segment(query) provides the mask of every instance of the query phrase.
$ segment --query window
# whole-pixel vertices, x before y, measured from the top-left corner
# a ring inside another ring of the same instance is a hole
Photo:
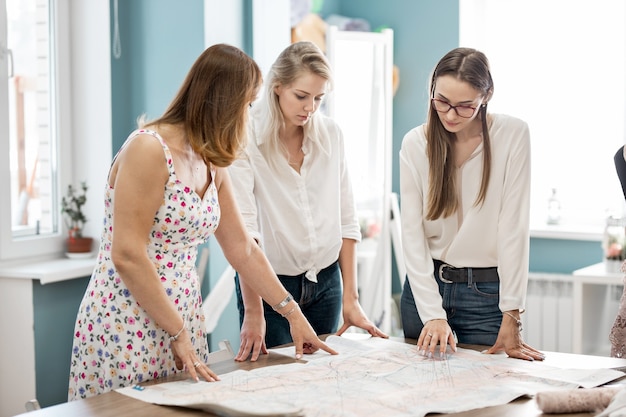
[[[510,114],[528,121],[531,133],[532,159],[531,228],[546,230],[553,229],[601,234],[606,216],[613,213],[623,215],[626,206],[613,163],[613,155],[624,142],[625,110],[625,33],[626,7],[624,3],[610,0],[581,1],[557,0],[550,1],[538,0],[465,0],[460,3],[460,45],[473,47],[485,52],[491,63],[495,87],[494,97],[490,105],[490,111]],[[549,202],[553,188],[561,206],[561,220],[558,226],[547,226]]]
[[[103,205],[102,192],[104,188],[112,151],[110,10],[109,0],[92,0],[88,2],[64,0],[0,0],[0,196],[0,262],[18,260],[57,257],[63,255],[66,231],[60,216],[59,196],[69,184],[79,185],[81,181],[87,181],[89,188],[86,210],[89,221],[85,230],[89,236],[99,237]],[[35,170],[33,185],[41,202],[28,211],[29,223],[25,225],[14,224],[19,189],[17,149],[9,143],[10,133],[16,127],[15,104],[9,93],[9,85],[15,82],[8,76],[23,70],[18,68],[14,41],[9,38],[9,12],[31,10],[34,4],[38,13],[25,13],[21,16],[38,19],[40,28],[47,26],[46,30],[38,31],[37,54],[47,53],[46,63],[36,70],[38,74],[49,73],[49,84],[46,90],[41,82],[36,85],[37,94],[28,98],[38,103],[48,103],[49,109],[37,108],[34,114],[38,117],[34,126],[36,138],[30,150],[40,156],[42,148],[50,158],[46,163],[38,161],[33,171],[33,156],[25,157],[26,185]],[[48,137],[39,131],[45,128],[49,130]],[[41,46],[49,41],[50,47]],[[37,216],[42,216],[37,226]]]
[[[56,182],[55,160],[57,139],[55,116],[56,106],[52,103],[55,97],[54,68],[54,48],[55,38],[50,17],[54,12],[47,0],[7,0],[7,44],[9,53],[8,84],[9,146],[11,186],[11,229],[14,237],[55,233],[58,229],[56,211],[50,209],[56,205],[54,186]]]

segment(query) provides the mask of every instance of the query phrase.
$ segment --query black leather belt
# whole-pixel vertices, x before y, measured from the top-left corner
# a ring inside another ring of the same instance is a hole
[[[439,277],[442,282],[447,283],[461,283],[484,282],[499,282],[499,276],[497,271],[497,267],[475,268],[470,267],[456,268],[450,265],[443,263],[441,263],[439,267]]]

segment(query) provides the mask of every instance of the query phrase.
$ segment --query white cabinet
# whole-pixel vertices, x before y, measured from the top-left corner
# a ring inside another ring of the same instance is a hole
[[[69,259],[59,259],[25,264],[0,265],[0,334],[3,338],[0,347],[0,416],[7,416],[25,412],[24,403],[36,397],[35,339],[34,328],[35,306],[33,302],[33,286],[89,276],[95,264],[95,257],[88,259],[73,260]],[[70,352],[66,352],[69,359]]]

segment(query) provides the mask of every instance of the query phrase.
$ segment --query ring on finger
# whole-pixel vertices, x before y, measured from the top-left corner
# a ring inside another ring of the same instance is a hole
[[[200,366],[201,364],[201,363],[196,361],[196,362],[193,363],[194,368],[196,368]]]
[[[428,333],[427,336],[432,338],[433,336],[433,334],[432,333]]]

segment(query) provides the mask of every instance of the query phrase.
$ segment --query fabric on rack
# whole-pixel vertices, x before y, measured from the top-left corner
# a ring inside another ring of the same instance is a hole
[[[615,318],[609,334],[609,338],[611,345],[611,357],[626,358],[626,291],[624,291],[620,299],[619,309]],[[624,274],[623,283],[626,284],[626,260],[620,268],[622,273]]]

